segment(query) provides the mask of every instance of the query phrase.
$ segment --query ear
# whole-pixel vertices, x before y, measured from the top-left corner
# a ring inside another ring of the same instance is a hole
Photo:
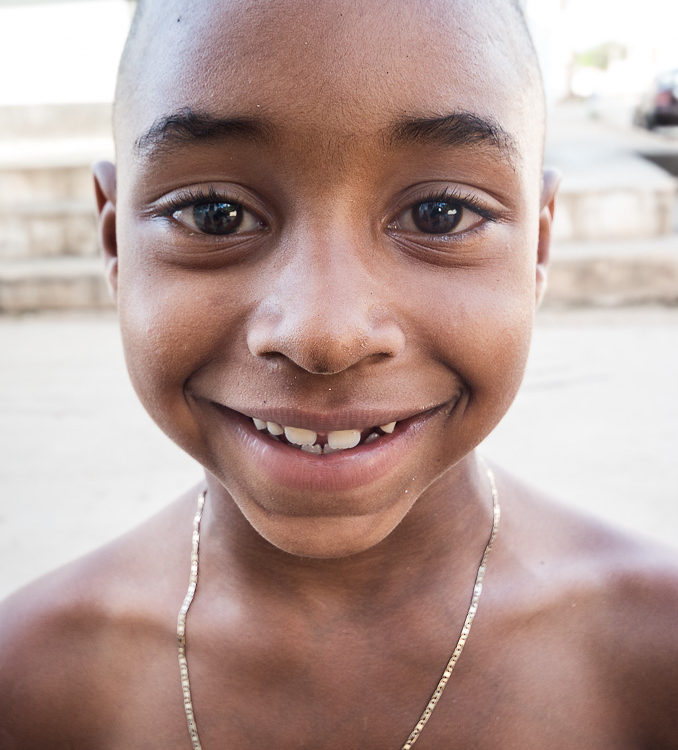
[[[118,261],[116,227],[116,173],[115,166],[109,162],[102,161],[96,163],[93,167],[94,186],[98,212],[98,230],[99,240],[104,253],[106,278],[113,301],[117,301]]]
[[[540,305],[546,291],[547,281],[547,269],[550,253],[552,223],[553,221],[556,195],[562,176],[558,170],[548,168],[543,171],[542,180],[539,225],[539,234],[537,254],[536,277],[536,305]]]

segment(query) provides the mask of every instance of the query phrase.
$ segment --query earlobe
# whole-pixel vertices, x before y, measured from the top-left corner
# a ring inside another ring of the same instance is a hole
[[[555,200],[562,175],[557,169],[548,168],[543,171],[542,180],[539,225],[539,235],[537,253],[536,276],[536,305],[540,305],[546,292],[547,282],[547,269],[549,260],[552,228],[555,206]]]
[[[98,213],[98,233],[105,260],[105,269],[108,286],[114,301],[117,301],[118,261],[116,226],[116,173],[115,166],[109,162],[98,162],[93,166],[94,187]]]

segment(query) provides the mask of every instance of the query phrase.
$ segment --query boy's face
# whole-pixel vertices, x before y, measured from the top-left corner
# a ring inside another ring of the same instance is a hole
[[[151,4],[141,25],[115,117],[118,158],[117,196],[105,168],[99,170],[103,236],[132,380],[146,408],[166,432],[213,474],[212,492],[227,491],[260,534],[279,547],[301,555],[330,556],[358,553],[384,539],[422,495],[445,491],[445,474],[488,434],[510,405],[522,377],[543,270],[537,254],[547,247],[548,195],[540,200],[543,125],[538,85],[511,10],[500,2],[365,2],[301,0],[174,1]],[[319,446],[344,429],[380,436],[353,449],[317,455],[277,441],[254,425],[253,418],[316,432]],[[373,428],[397,421],[392,435]]]

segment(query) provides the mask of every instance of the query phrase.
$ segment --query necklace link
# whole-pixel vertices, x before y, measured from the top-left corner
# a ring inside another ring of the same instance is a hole
[[[442,695],[468,639],[482,593],[487,563],[498,533],[501,512],[494,474],[481,457],[490,484],[493,504],[493,520],[491,533],[484,550],[476,576],[470,605],[467,612],[458,641],[438,683],[428,703],[401,750],[411,750],[432,714]],[[198,584],[200,528],[206,495],[206,489],[199,496],[197,509],[193,521],[192,544],[189,585],[177,618],[177,630],[178,656],[185,714],[190,738],[193,750],[202,750],[195,718],[191,692],[186,651],[186,625],[187,615],[194,598]]]

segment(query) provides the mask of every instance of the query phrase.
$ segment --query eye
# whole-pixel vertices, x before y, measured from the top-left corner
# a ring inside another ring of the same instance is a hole
[[[210,235],[227,235],[252,231],[263,228],[264,224],[262,220],[239,203],[232,201],[216,199],[196,201],[178,208],[170,213],[173,219],[194,231]]]
[[[426,201],[413,206],[411,210],[411,219],[416,228],[420,231],[432,234],[447,234],[456,228],[463,216],[463,208],[460,204],[447,201]]]
[[[488,211],[474,204],[471,200],[442,195],[433,196],[412,205],[400,213],[394,221],[388,225],[390,229],[433,235],[445,235],[458,234],[473,228],[485,220],[493,220],[494,216]]]

